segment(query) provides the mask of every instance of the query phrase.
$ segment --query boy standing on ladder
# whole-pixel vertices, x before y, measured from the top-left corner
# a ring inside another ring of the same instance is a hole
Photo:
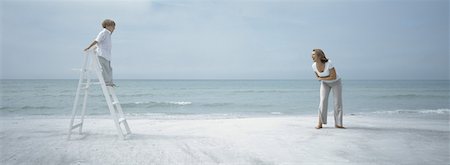
[[[111,35],[115,28],[115,22],[109,19],[107,19],[102,22],[103,29],[89,46],[85,50],[86,52],[82,69],[81,70],[80,77],[73,107],[68,136],[69,141],[74,128],[79,128],[79,133],[81,134],[85,116],[87,97],[88,99],[88,90],[92,84],[98,84],[101,86],[105,99],[118,132],[119,138],[123,139],[127,136],[131,134],[131,132],[122,110],[120,103],[115,93],[114,86],[115,86],[112,80],[112,70],[110,62],[111,58],[111,50],[112,46],[111,39]],[[89,75],[93,70],[99,82],[91,82],[91,76]],[[81,90],[84,94],[84,98],[80,110],[79,105],[79,101]],[[91,56],[88,50],[95,45],[97,46],[95,54]],[[80,111],[79,122],[75,120]],[[92,59],[89,67],[89,58]],[[122,125],[126,131],[122,130]]]
[[[115,29],[115,23],[114,21],[109,19],[105,19],[102,23],[102,27],[104,28],[97,36],[93,42],[85,49],[83,50],[85,51],[89,50],[92,46],[97,45],[97,49],[96,50],[99,57],[99,61],[101,65],[103,71],[101,71],[107,87],[108,86],[114,87],[117,86],[113,83],[112,78],[111,57],[111,51],[112,47],[111,36],[113,32]]]

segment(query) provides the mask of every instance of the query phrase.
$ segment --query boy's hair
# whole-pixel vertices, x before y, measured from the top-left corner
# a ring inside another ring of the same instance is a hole
[[[102,27],[105,28],[108,26],[115,26],[115,22],[113,20],[109,19],[105,19],[102,23]]]

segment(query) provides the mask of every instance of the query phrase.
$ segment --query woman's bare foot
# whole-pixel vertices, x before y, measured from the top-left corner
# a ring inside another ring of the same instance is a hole
[[[323,121],[322,123],[321,116],[319,115],[318,121],[318,125],[314,128],[319,129],[323,128],[322,127]]]
[[[344,128],[346,127],[342,126],[335,125],[335,128],[346,129]]]
[[[322,127],[322,123],[320,123],[314,128],[319,129],[323,128]]]

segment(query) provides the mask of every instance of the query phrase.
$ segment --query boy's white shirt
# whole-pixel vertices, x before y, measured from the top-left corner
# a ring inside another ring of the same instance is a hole
[[[112,45],[111,36],[111,32],[105,28],[97,35],[95,41],[97,41],[97,54],[102,57],[103,57],[109,61],[111,61],[111,53]]]

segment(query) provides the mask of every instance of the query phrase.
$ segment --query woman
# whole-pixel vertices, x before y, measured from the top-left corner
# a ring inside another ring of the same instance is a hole
[[[340,78],[337,74],[335,69],[332,64],[326,57],[324,53],[321,49],[314,49],[312,52],[312,58],[314,62],[312,65],[312,67],[317,77],[317,79],[321,81],[320,93],[319,116],[318,124],[315,129],[321,129],[323,124],[327,124],[328,97],[331,90],[333,91],[334,103],[334,110],[335,128],[343,128],[343,117],[342,94],[342,87]]]

